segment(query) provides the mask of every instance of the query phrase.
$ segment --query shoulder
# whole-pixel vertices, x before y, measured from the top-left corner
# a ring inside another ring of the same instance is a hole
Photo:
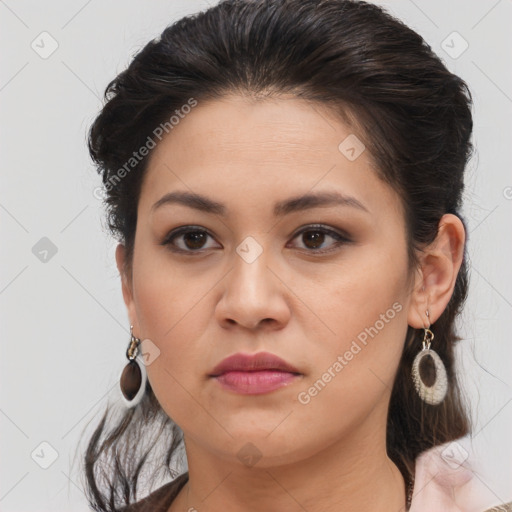
[[[459,440],[436,446],[424,452],[416,459],[415,470],[415,479],[410,512],[421,512],[435,510],[443,510],[443,512],[512,512],[512,502],[497,504],[496,496],[477,474],[475,462],[471,462],[471,446],[463,438]]]
[[[164,485],[151,493],[143,499],[133,504],[121,509],[121,512],[167,512],[174,499],[188,480],[188,472],[182,474],[172,481]]]

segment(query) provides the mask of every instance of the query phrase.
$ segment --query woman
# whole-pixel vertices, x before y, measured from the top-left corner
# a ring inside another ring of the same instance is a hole
[[[449,72],[420,36],[374,4],[345,0],[226,0],[203,13],[181,19],[148,44],[106,89],[106,104],[90,130],[89,149],[105,184],[109,226],[120,242],[115,253],[131,328],[126,367],[119,379],[125,408],[115,422],[106,413],[89,443],[85,458],[89,500],[95,510],[207,511],[482,510],[491,505],[470,486],[473,480],[458,440],[470,432],[469,418],[460,395],[454,361],[455,323],[467,293],[466,230],[460,214],[464,169],[472,151],[471,95],[463,80]],[[137,503],[138,480],[154,483],[159,475],[175,479]],[[148,465],[156,470],[142,480]]]

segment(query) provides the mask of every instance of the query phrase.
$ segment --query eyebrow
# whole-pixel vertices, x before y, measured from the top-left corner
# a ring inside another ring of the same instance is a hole
[[[345,206],[352,207],[370,213],[368,209],[358,200],[354,197],[337,192],[330,191],[326,192],[310,193],[294,197],[275,203],[273,212],[275,217],[281,217],[290,213],[319,207],[340,206]],[[152,212],[165,205],[174,204],[178,204],[207,213],[223,216],[227,216],[227,209],[226,205],[199,194],[190,192],[180,191],[174,191],[166,194],[153,204],[151,208]]]

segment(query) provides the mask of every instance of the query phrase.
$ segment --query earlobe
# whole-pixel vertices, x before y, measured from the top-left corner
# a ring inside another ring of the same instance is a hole
[[[418,329],[425,327],[425,311],[430,310],[430,317],[427,321],[427,327],[441,316],[452,297],[457,276],[462,264],[465,242],[465,229],[463,223],[455,214],[444,214],[439,223],[438,233],[434,242],[423,250],[421,258],[421,270],[418,274],[408,319],[411,326]]]

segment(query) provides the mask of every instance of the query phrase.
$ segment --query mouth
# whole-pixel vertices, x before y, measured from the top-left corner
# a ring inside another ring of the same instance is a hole
[[[302,374],[282,371],[278,370],[266,369],[267,370],[245,371],[229,371],[216,376],[212,376],[223,388],[241,394],[260,394],[267,393],[288,385],[302,376]]]
[[[242,394],[258,394],[267,393],[288,385],[303,376],[299,370],[276,355],[266,352],[262,352],[255,354],[249,354],[237,353],[225,359],[215,367],[209,376],[220,384],[223,389]]]

